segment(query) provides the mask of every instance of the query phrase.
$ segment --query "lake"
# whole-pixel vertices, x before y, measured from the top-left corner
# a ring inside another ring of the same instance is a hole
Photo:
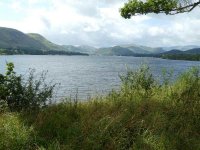
[[[6,62],[13,62],[15,65],[15,71],[19,74],[26,76],[29,70],[29,68],[36,69],[36,71],[39,75],[42,71],[48,71],[47,77],[48,81],[53,80],[54,83],[61,83],[57,86],[55,95],[56,99],[59,99],[68,96],[73,96],[78,92],[78,98],[85,100],[89,96],[102,95],[107,93],[113,89],[118,89],[120,84],[119,74],[126,74],[127,68],[134,69],[138,68],[140,65],[145,64],[149,65],[152,71],[155,76],[160,77],[162,73],[163,68],[169,70],[173,69],[175,74],[179,74],[192,66],[200,66],[200,62],[189,61],[171,60],[167,60],[156,58],[151,58],[141,57],[143,58],[135,57],[122,57],[86,56],[53,56],[47,55],[43,56],[25,55],[15,55],[11,56],[0,56],[0,73],[5,73],[5,66]]]

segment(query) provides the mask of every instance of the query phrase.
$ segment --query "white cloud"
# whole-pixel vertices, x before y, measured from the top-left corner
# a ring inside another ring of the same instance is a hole
[[[11,5],[6,2],[0,2],[0,5],[7,6],[12,6],[6,11],[17,11],[16,16],[20,18],[19,20],[13,19],[11,18],[15,16],[8,16],[9,20],[4,19],[0,17],[0,26],[4,26],[18,29],[24,32],[36,32],[42,34],[54,42],[61,44],[70,44],[77,45],[86,44],[96,46],[107,46],[131,43],[155,46],[185,44],[196,44],[200,43],[200,33],[199,29],[200,19],[200,11],[197,9],[189,14],[183,14],[175,16],[158,15],[136,16],[129,20],[126,20],[121,17],[118,9],[123,6],[124,0],[89,0],[85,1],[75,0],[20,0],[22,1],[12,0]],[[7,12],[3,13],[7,15]]]
[[[149,32],[150,36],[155,36],[153,37],[160,35],[164,35],[166,32],[167,31],[163,29],[163,28],[155,26],[152,26],[154,27],[150,27],[148,30],[148,34]]]
[[[15,10],[15,11],[19,11],[23,8],[21,8],[21,3],[17,1],[16,1],[11,4],[11,8]]]

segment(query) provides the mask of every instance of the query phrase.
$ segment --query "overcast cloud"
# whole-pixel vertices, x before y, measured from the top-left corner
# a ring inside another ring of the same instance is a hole
[[[14,28],[26,33],[40,33],[48,39],[58,44],[67,45],[88,45],[100,47],[127,44],[137,44],[156,47],[159,46],[186,45],[200,45],[200,32],[199,28],[200,24],[200,9],[196,8],[193,12],[189,13],[172,16],[149,14],[151,15],[133,17],[132,19],[128,20],[124,19],[120,16],[119,9],[127,0],[50,0],[0,0],[0,26]]]

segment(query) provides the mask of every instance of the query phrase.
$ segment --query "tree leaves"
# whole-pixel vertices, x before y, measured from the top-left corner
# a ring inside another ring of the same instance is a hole
[[[168,15],[171,15],[179,13],[188,12],[192,11],[194,8],[200,4],[200,1],[193,2],[195,1],[191,0],[152,0],[148,0],[145,2],[138,0],[129,0],[129,2],[124,4],[124,7],[120,9],[121,16],[125,18],[126,19],[130,19],[132,15],[133,16],[141,14],[156,13],[156,14],[160,13],[164,13]]]

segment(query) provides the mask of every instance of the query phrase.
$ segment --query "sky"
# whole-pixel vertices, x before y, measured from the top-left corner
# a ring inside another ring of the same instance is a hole
[[[62,45],[88,45],[98,47],[105,47],[119,45],[133,44],[149,46],[153,47],[164,46],[189,45],[200,45],[200,8],[197,7],[195,10],[190,13],[181,14],[172,16],[161,14],[158,15],[152,14],[141,16],[132,17],[131,19],[125,19],[120,16],[119,10],[127,0],[0,0],[0,26],[3,27],[14,28],[25,33],[39,33],[54,43]]]

